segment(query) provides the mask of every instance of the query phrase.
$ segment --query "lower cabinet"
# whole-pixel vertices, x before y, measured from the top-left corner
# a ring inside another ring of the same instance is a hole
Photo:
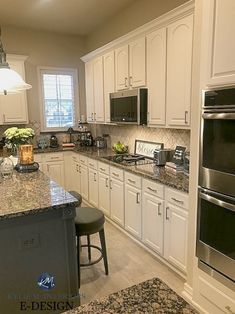
[[[74,190],[79,193],[81,192],[81,165],[77,162],[73,161],[72,164],[73,174],[72,178],[73,182],[73,189],[71,190]]]
[[[89,186],[89,203],[94,206],[97,207],[98,207],[98,195],[99,197],[98,190],[99,186],[98,185],[98,171],[94,169],[89,168],[88,170],[89,174],[88,182]],[[83,184],[83,181],[82,182]]]
[[[111,219],[113,220],[120,225],[124,227],[124,183],[116,179],[112,178],[110,180],[110,201]]]
[[[88,201],[89,194],[88,175],[88,167],[84,165],[81,164],[80,167],[80,179],[81,177],[80,193],[81,195],[84,200]]]
[[[44,168],[43,172],[48,175],[51,179],[60,185],[64,187],[64,161],[54,161],[52,162],[46,162],[48,163],[44,164]]]
[[[135,187],[128,184],[126,184],[125,187],[125,229],[131,233],[136,237],[140,239],[141,237],[141,208],[142,210],[141,203],[141,190]]]
[[[164,222],[164,201],[157,197],[146,192],[143,192],[142,201],[142,219],[143,237],[142,235],[143,242],[156,252],[163,256],[163,248]]]
[[[105,215],[110,216],[110,192],[109,179],[109,175],[99,172],[99,180],[98,178],[99,184],[99,198],[98,196],[99,202],[99,209],[102,210]]]

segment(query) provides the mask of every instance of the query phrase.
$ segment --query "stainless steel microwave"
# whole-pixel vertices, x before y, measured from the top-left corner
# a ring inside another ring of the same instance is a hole
[[[110,95],[110,118],[111,122],[119,124],[124,124],[147,125],[147,108],[148,90],[145,88],[135,89],[131,90],[112,93]]]

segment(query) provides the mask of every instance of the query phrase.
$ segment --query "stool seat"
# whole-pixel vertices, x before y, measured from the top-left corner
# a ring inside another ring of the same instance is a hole
[[[76,215],[75,219],[76,233],[79,236],[86,235],[90,235],[99,232],[103,227],[105,220],[105,219],[104,215],[102,211],[96,208],[88,208],[90,207],[85,208],[79,207],[81,208],[76,208]]]
[[[82,197],[78,192],[74,191],[69,191],[69,192],[72,196],[78,200],[78,205],[76,206],[80,207],[82,202]]]

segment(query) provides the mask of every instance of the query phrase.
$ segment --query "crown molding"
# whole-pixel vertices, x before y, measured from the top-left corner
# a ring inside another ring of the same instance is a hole
[[[194,6],[195,8],[194,0],[190,0],[182,5],[170,11],[151,21],[122,36],[95,50],[87,54],[80,58],[84,62],[88,61],[104,54],[118,47],[118,46],[126,44],[133,40],[134,40],[142,36],[145,36],[155,30],[159,28],[166,27],[171,23],[177,20],[194,13]]]
[[[29,57],[25,55],[12,54],[8,54],[7,52],[6,56],[7,60],[8,58],[12,59],[24,61]]]

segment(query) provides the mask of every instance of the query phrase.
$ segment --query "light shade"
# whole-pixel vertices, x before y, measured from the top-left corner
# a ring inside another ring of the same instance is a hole
[[[0,67],[0,95],[4,95],[8,94],[17,93],[24,90],[29,89],[32,87],[31,85],[27,84],[17,72],[9,68],[5,67],[1,67],[1,64]]]

